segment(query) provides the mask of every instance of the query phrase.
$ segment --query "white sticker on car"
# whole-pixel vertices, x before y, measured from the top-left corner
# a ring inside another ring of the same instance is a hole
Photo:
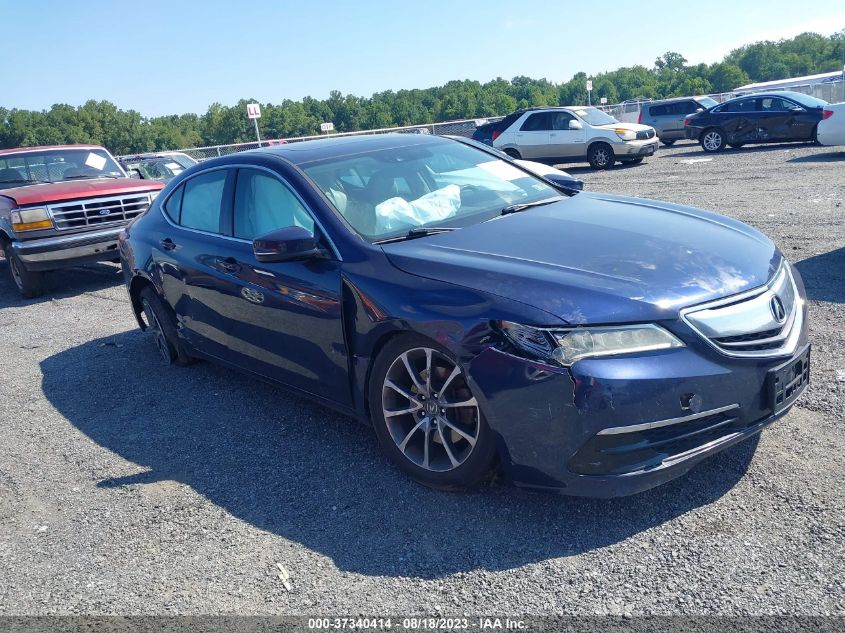
[[[89,153],[85,161],[85,165],[101,171],[105,167],[106,163],[106,157],[96,154],[92,152],[93,153]]]

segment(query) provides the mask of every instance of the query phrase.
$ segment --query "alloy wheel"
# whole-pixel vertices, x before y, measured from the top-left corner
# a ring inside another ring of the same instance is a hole
[[[447,472],[459,467],[467,460],[478,442],[481,425],[478,403],[470,390],[461,367],[442,353],[431,348],[421,347],[405,351],[393,361],[384,379],[382,390],[382,411],[388,432],[402,454],[415,465],[433,472]]]
[[[594,151],[594,155],[595,159],[595,163],[600,166],[606,166],[609,161],[609,157],[608,152],[605,148],[600,148]]]
[[[711,131],[704,135],[703,142],[704,148],[710,151],[716,151],[720,149],[722,145],[722,138],[721,134],[715,131]]]

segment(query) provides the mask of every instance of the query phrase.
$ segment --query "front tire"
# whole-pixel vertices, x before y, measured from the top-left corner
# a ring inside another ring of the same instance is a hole
[[[180,366],[185,366],[190,364],[194,361],[187,353],[178,337],[175,317],[170,309],[164,303],[151,286],[146,286],[141,291],[139,295],[147,332],[152,335],[155,345],[163,364],[167,365],[174,364]]]
[[[44,274],[41,272],[27,270],[24,264],[17,256],[12,249],[10,244],[7,242],[3,244],[3,251],[5,255],[11,278],[15,286],[23,298],[30,299],[40,297],[44,292]]]
[[[516,160],[522,159],[521,158],[521,153],[516,150],[512,148],[508,148],[504,150],[503,150],[505,154]]]
[[[601,170],[609,168],[613,165],[615,158],[614,152],[611,146],[605,143],[596,143],[589,147],[588,156],[588,160],[591,167],[596,170]]]
[[[705,152],[711,153],[720,152],[725,148],[726,142],[724,134],[719,128],[710,128],[703,132],[700,138],[700,145]]]
[[[388,343],[377,357],[371,374],[368,401],[371,419],[382,449],[399,468],[417,482],[438,489],[463,489],[476,485],[491,473],[495,455],[495,442],[461,367],[446,349],[430,340],[416,334],[397,338]]]

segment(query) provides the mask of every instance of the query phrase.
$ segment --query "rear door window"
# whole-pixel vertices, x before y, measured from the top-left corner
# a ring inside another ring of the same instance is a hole
[[[552,113],[546,112],[537,113],[531,114],[521,126],[520,131],[548,131],[552,129]]]
[[[182,198],[180,216],[180,224],[185,227],[212,233],[222,233],[221,214],[223,196],[228,170],[224,169],[218,169],[193,177],[185,183]]]

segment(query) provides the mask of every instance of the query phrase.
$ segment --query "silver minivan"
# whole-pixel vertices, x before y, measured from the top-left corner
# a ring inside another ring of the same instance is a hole
[[[713,98],[703,96],[676,98],[643,103],[640,112],[638,122],[655,128],[660,141],[666,145],[671,145],[676,141],[685,138],[684,119],[690,114],[710,108],[719,104]]]

